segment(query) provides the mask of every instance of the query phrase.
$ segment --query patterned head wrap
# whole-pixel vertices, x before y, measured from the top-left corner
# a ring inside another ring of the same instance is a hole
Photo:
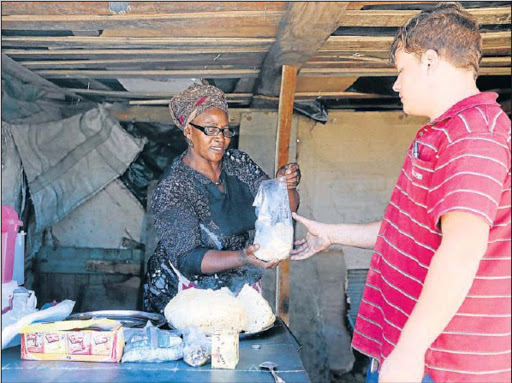
[[[213,108],[217,108],[223,110],[227,115],[228,111],[228,106],[225,94],[215,86],[194,84],[188,88],[173,97],[169,105],[171,117],[175,125],[182,130],[184,129],[188,122],[208,109]]]

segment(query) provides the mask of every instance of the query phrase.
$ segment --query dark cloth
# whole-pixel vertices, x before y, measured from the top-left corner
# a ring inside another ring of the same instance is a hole
[[[253,284],[261,278],[264,270],[250,265],[212,275],[201,274],[201,263],[206,252],[211,249],[230,251],[240,250],[253,243],[256,217],[252,204],[260,183],[269,178],[249,157],[246,153],[236,150],[228,150],[223,159],[221,177],[224,187],[224,192],[219,191],[212,181],[183,163],[184,153],[167,169],[158,184],[152,199],[156,231],[160,242],[154,254],[150,257],[144,285],[144,310],[152,312],[162,312],[168,302],[178,291],[178,278],[171,267],[170,263],[185,277],[201,288],[217,289],[227,287],[236,294],[246,283]]]

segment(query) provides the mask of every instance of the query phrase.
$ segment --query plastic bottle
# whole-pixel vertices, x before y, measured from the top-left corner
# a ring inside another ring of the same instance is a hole
[[[26,233],[23,231],[19,231],[21,232],[17,233],[16,240],[14,260],[13,273],[12,279],[16,281],[19,286],[24,285],[24,272],[25,250],[25,237]]]
[[[18,227],[23,226],[23,222],[18,219],[17,212],[10,206],[6,205],[2,205],[2,220],[1,224],[2,238],[2,283],[11,282],[13,274],[15,250]]]

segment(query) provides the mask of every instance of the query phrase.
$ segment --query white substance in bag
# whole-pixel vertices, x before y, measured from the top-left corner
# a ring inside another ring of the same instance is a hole
[[[279,177],[279,178],[268,180],[261,183],[253,204],[256,208],[256,213],[258,218],[255,224],[256,232],[254,242],[260,246],[259,250],[255,252],[255,256],[264,261],[287,259],[292,248],[293,236],[293,225],[285,177]]]

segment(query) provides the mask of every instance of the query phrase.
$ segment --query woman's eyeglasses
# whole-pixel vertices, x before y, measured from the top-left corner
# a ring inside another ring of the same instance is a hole
[[[222,130],[223,136],[227,138],[230,138],[236,135],[236,131],[232,128],[222,128],[207,126],[201,126],[190,122],[189,124],[195,128],[203,132],[205,135],[210,136],[218,136]]]

